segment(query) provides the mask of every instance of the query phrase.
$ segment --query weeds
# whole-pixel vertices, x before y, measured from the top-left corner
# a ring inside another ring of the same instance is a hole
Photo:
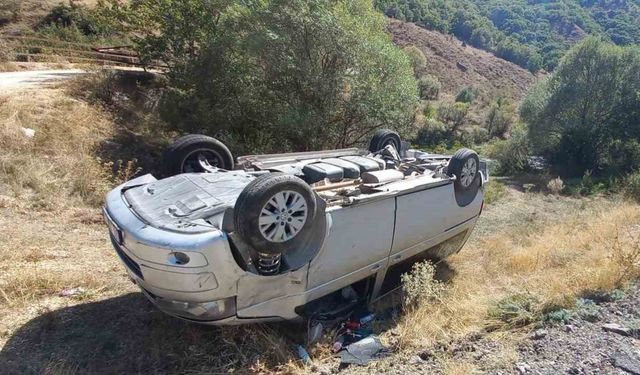
[[[556,178],[551,180],[547,183],[547,188],[552,194],[557,195],[558,195],[564,190],[565,186],[563,180],[559,177]]]
[[[405,306],[411,308],[428,302],[432,300],[437,300],[441,298],[445,289],[444,285],[439,281],[435,279],[436,269],[432,263],[428,262],[419,262],[414,265],[411,272],[402,275],[401,277],[403,288]]]

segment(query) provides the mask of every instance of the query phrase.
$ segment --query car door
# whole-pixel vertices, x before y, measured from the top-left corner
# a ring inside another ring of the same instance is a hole
[[[360,202],[352,206],[340,207],[328,211],[331,221],[323,247],[315,258],[311,261],[308,279],[308,289],[320,288],[332,291],[377,273],[386,264],[392,243],[395,215],[395,199],[392,195],[368,202]]]

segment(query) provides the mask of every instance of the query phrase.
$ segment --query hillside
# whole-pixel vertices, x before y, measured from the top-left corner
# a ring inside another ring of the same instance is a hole
[[[479,90],[482,97],[491,98],[502,96],[519,101],[536,80],[536,76],[527,70],[485,51],[468,45],[464,46],[463,42],[452,36],[423,28],[412,23],[390,20],[389,29],[393,37],[394,43],[400,46],[414,45],[424,53],[427,59],[425,73],[436,76],[442,84],[442,93],[454,95],[464,87],[471,86]]]
[[[558,64],[559,60],[570,47],[585,36],[594,35],[621,45],[640,44],[640,0],[621,0],[617,1],[597,0],[582,1],[576,0],[537,1],[515,0],[463,0],[454,2],[441,0],[377,0],[376,4],[387,16],[416,23],[427,28],[452,34],[470,44],[488,51],[533,71],[541,69],[551,70]]]

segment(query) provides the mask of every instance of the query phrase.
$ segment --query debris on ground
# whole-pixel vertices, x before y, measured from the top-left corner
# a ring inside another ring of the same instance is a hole
[[[70,297],[84,294],[86,292],[84,288],[80,287],[77,287],[73,288],[66,288],[62,290],[59,294],[60,297]]]
[[[370,336],[346,346],[345,350],[339,352],[342,364],[354,364],[365,365],[374,359],[380,358],[387,354],[387,350],[382,344],[379,338],[374,335],[370,335]]]
[[[21,127],[20,129],[23,134],[24,135],[29,138],[33,138],[35,135],[35,131],[34,129]]]

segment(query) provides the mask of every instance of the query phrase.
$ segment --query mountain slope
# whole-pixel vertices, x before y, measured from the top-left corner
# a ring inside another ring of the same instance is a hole
[[[621,45],[640,44],[640,0],[468,0],[449,1],[445,0],[375,0],[376,6],[384,12],[387,16],[416,23],[427,28],[452,34],[470,44],[488,51],[533,71],[541,69],[552,70],[558,63],[563,54],[577,41],[587,35],[595,35]]]
[[[427,61],[425,72],[437,77],[442,84],[442,93],[454,95],[464,87],[472,86],[481,92],[482,96],[489,98],[494,98],[501,96],[516,100],[521,99],[532,84],[537,80],[536,76],[527,70],[485,51],[469,46],[464,46],[463,42],[450,35],[446,35],[435,31],[428,30],[414,24],[390,19],[389,29],[396,44],[400,46],[415,45],[425,54]]]

